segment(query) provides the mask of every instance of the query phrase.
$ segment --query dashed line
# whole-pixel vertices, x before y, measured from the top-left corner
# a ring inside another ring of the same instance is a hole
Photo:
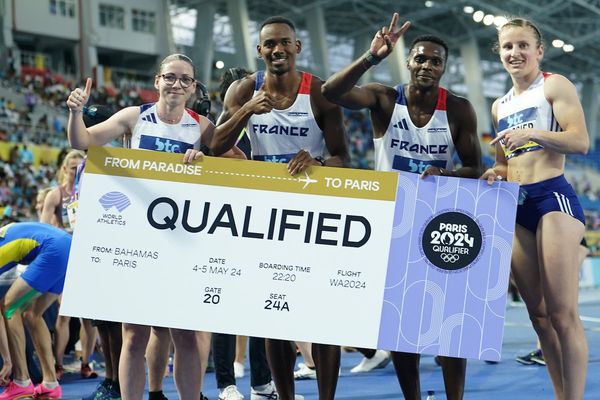
[[[267,179],[283,180],[292,181],[299,181],[299,179],[297,178],[288,178],[273,176],[259,175],[251,174],[237,173],[231,172],[217,171],[209,170],[205,170],[202,172],[207,173],[235,176],[246,177],[256,178]]]

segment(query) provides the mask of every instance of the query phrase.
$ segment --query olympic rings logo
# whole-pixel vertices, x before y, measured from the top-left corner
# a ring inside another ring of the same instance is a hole
[[[456,254],[441,253],[440,258],[445,262],[454,263],[459,260],[460,256]]]

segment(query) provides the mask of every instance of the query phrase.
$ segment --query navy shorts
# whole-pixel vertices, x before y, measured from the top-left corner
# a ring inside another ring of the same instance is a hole
[[[584,213],[577,196],[573,188],[566,180],[563,174],[560,176],[536,183],[521,186],[519,194],[519,202],[517,210],[516,222],[522,226],[535,234],[539,221],[545,214],[556,211],[568,214],[580,221],[585,225],[585,218]]]

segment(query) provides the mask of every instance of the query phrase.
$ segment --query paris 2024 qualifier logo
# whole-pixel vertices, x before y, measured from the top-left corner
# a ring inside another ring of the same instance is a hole
[[[421,232],[421,250],[429,264],[442,270],[451,272],[460,270],[469,266],[479,258],[483,245],[482,236],[482,229],[476,220],[466,213],[454,211],[446,211],[433,216],[425,225]]]

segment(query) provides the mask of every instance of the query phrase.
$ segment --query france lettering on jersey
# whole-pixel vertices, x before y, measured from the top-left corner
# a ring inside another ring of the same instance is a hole
[[[446,106],[447,91],[439,87],[437,104],[431,118],[426,125],[420,128],[414,125],[410,117],[403,85],[396,86],[397,95],[396,102],[388,128],[382,138],[374,138],[375,162],[375,169],[382,171],[404,171],[416,173],[422,173],[430,166],[454,170],[453,156],[454,152],[454,145],[447,117]]]
[[[174,153],[184,153],[189,149],[200,149],[200,120],[201,116],[190,109],[186,109],[179,123],[175,124],[168,124],[161,121],[157,115],[157,108],[156,103],[148,103],[140,106],[140,114],[133,131],[131,141],[127,147],[137,149],[141,149]]]
[[[283,110],[273,109],[271,112],[259,115],[251,115],[246,128],[251,143],[252,153],[252,159],[262,161],[288,163],[301,149],[307,150],[312,157],[323,156],[325,145],[323,134],[314,117],[311,106],[310,93],[312,75],[302,71],[301,84],[296,99],[290,107]],[[257,95],[264,83],[264,71],[257,71],[253,96]]]
[[[535,129],[559,132],[562,130],[555,118],[550,104],[545,97],[544,92],[544,86],[545,80],[552,74],[546,73],[541,73],[526,91],[516,96],[513,88],[498,101],[497,105],[498,133],[508,129]],[[543,149],[543,146],[535,142],[531,141],[516,149],[511,151],[504,146],[504,141],[500,140],[506,160],[527,152]]]

